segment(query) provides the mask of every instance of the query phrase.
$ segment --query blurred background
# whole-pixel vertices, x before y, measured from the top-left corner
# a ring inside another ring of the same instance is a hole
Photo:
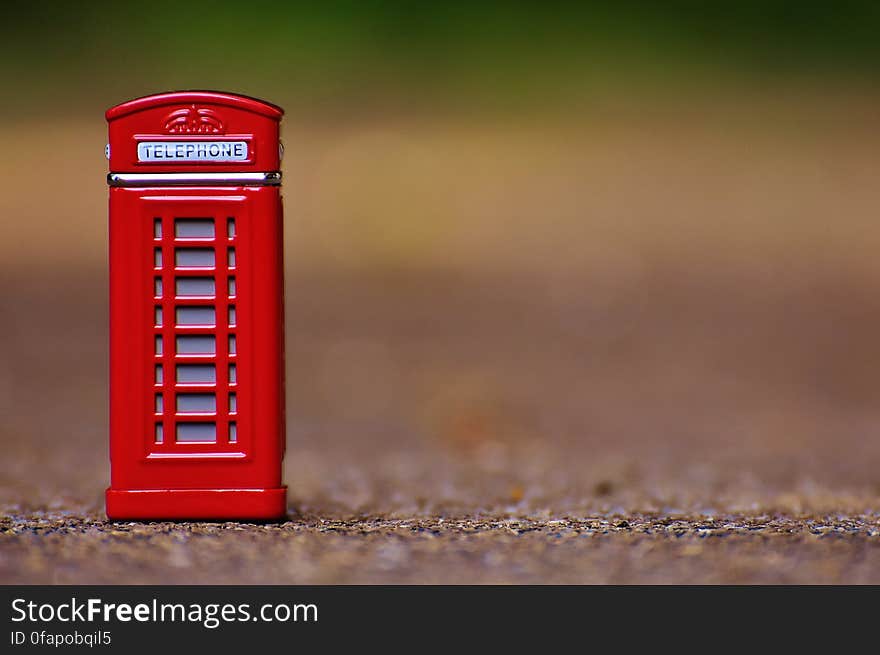
[[[871,2],[605,3],[323,3],[6,2],[0,28],[0,215],[5,229],[0,244],[0,446],[0,501],[10,512],[43,508],[99,513],[107,480],[107,253],[104,109],[133,97],[177,88],[221,89],[260,97],[284,106],[288,431],[287,479],[295,509],[332,515],[671,513],[869,511],[880,498],[880,351],[879,6]]]

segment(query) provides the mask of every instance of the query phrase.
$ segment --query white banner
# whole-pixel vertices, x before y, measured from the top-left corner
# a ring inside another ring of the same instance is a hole
[[[138,162],[239,162],[248,160],[248,145],[246,141],[144,141],[137,144]]]

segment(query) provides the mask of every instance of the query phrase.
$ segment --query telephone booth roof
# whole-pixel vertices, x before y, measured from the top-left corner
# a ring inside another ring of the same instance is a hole
[[[109,125],[109,161],[111,173],[144,173],[157,174],[181,172],[271,172],[280,170],[280,153],[279,130],[283,109],[274,105],[251,97],[214,91],[178,91],[145,96],[109,108],[105,115]]]
[[[253,112],[277,120],[283,115],[283,109],[275,105],[262,100],[247,96],[216,91],[200,90],[187,90],[161,93],[140,97],[117,105],[107,110],[105,116],[107,121],[111,121],[129,114],[152,108],[173,105],[191,103],[201,103],[221,105]]]

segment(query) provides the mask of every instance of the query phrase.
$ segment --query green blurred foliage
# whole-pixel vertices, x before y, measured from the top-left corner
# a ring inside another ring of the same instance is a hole
[[[112,104],[133,96],[176,88],[223,88],[265,97],[302,110],[349,112],[391,108],[409,110],[437,107],[531,107],[576,101],[607,87],[663,89],[667,85],[690,79],[707,85],[720,76],[842,78],[873,85],[880,60],[880,2],[794,3],[775,0],[710,3],[693,1],[588,3],[444,2],[336,2],[310,3],[251,1],[39,2],[16,0],[4,3],[0,32],[0,80],[6,90],[0,111],[5,115],[39,112],[60,113]]]

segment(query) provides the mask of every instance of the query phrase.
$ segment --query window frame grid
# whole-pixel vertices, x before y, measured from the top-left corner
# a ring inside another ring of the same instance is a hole
[[[238,385],[229,381],[230,364],[237,366],[238,354],[229,353],[230,336],[237,336],[237,326],[229,327],[229,306],[237,303],[237,296],[229,296],[229,278],[235,276],[235,268],[230,269],[227,257],[230,248],[234,248],[241,234],[241,224],[238,218],[214,211],[214,238],[176,237],[175,218],[189,218],[167,213],[150,218],[150,285],[155,278],[162,281],[162,297],[150,296],[151,306],[161,308],[163,320],[161,325],[156,325],[151,314],[152,334],[162,338],[162,354],[153,353],[153,392],[150,396],[152,424],[149,440],[151,453],[188,453],[194,456],[222,453],[241,452],[243,446],[240,433],[235,441],[230,440],[230,423],[239,424],[241,415],[240,394],[235,397],[239,405],[235,414],[230,414],[229,393],[236,393]],[[177,413],[177,395],[192,392],[215,393],[217,410],[213,413]],[[180,442],[176,441],[177,423],[214,422],[216,426],[216,442]],[[215,325],[211,327],[196,325],[177,325],[176,311],[179,306],[213,306],[215,310]],[[213,248],[215,267],[177,267],[175,256],[178,248]],[[176,277],[214,277],[214,296],[177,296]],[[213,364],[215,368],[215,383],[180,383],[177,379],[177,364]],[[177,354],[177,337],[185,335],[215,336],[214,354]],[[161,250],[163,267],[155,267],[155,252]],[[156,394],[161,394],[163,411],[158,413],[155,403]],[[162,369],[162,382],[156,381],[154,369],[159,365]],[[161,236],[155,236],[155,218],[160,218]],[[156,442],[156,430],[161,424],[162,442]],[[231,221],[236,231],[229,235]]]

